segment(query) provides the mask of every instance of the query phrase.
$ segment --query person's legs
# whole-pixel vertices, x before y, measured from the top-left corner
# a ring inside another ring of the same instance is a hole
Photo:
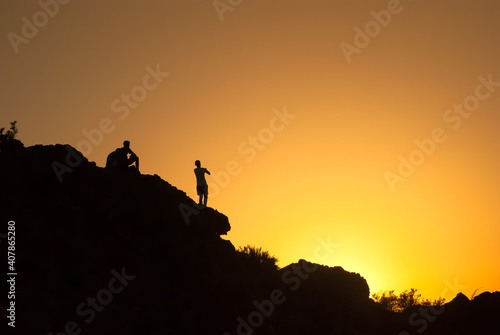
[[[197,193],[199,196],[199,205],[201,205],[203,200],[204,191],[204,187],[202,186],[197,186]]]
[[[204,204],[205,208],[207,206],[208,196],[208,185],[205,185],[204,192]]]
[[[131,155],[131,157],[127,159],[127,167],[129,167],[133,164],[135,163],[135,167],[139,173],[139,160],[138,156],[134,155]]]

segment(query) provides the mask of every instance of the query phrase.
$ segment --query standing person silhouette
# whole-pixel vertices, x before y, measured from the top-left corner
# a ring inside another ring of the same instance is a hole
[[[196,160],[195,163],[196,167],[194,170],[195,176],[196,174],[197,186],[197,193],[199,196],[199,203],[201,206],[202,202],[205,207],[206,207],[207,203],[208,191],[208,186],[205,178],[205,174],[206,172],[209,176],[211,174],[210,173],[206,168],[202,168],[199,160]],[[203,198],[204,196],[204,200],[203,202]]]

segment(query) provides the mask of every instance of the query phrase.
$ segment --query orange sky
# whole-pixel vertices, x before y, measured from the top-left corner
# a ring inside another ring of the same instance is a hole
[[[476,289],[493,291],[500,289],[500,247],[499,172],[500,46],[500,2],[493,0],[449,1],[277,1],[181,1],[151,0],[131,1],[5,0],[0,3],[1,29],[1,127],[16,119],[20,130],[19,137],[26,145],[68,143],[80,149],[91,160],[104,167],[106,156],[128,138],[141,159],[141,173],[157,174],[195,199],[194,161],[198,159],[211,171],[209,205],[228,215],[233,228],[227,237],[236,246],[249,244],[263,247],[279,258],[281,267],[302,258],[363,274],[373,292],[383,289],[405,290],[415,286],[425,297],[451,299],[460,287],[468,296]]]

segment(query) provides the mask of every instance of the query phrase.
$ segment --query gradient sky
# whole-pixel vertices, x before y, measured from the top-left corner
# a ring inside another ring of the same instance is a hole
[[[55,1],[4,0],[0,2],[1,30],[1,75],[0,126],[18,120],[19,137],[25,145],[67,143],[80,149],[89,159],[104,167],[107,154],[129,139],[133,150],[141,157],[141,173],[156,174],[196,199],[194,162],[197,158],[211,171],[209,205],[228,215],[232,228],[227,237],[236,247],[249,244],[262,247],[278,258],[282,267],[301,258],[359,273],[367,279],[372,293],[387,288],[398,292],[415,286],[426,298],[446,297],[448,301],[460,290],[470,296],[474,290],[500,290],[500,191],[500,154],[498,150],[500,137],[500,2],[495,0],[399,1],[263,1],[217,1],[117,0]],[[317,249],[330,241],[331,249]],[[44,5],[52,16],[40,13]],[[93,144],[84,133],[93,135]]]

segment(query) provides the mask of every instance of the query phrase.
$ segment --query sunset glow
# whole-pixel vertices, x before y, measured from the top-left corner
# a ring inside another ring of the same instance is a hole
[[[40,2],[7,0],[0,3],[2,20],[0,128],[17,119],[20,139],[25,145],[68,143],[103,168],[108,154],[129,139],[132,150],[140,156],[142,174],[156,174],[197,200],[194,162],[198,159],[210,172],[208,205],[227,215],[232,228],[226,238],[235,246],[255,245],[271,252],[283,267],[302,258],[362,274],[372,291],[416,289],[426,298],[453,298],[458,292],[495,291],[500,289],[500,195],[499,111],[500,107],[500,2],[492,0],[449,1],[242,1],[224,12],[211,1],[60,1],[45,22]]]

